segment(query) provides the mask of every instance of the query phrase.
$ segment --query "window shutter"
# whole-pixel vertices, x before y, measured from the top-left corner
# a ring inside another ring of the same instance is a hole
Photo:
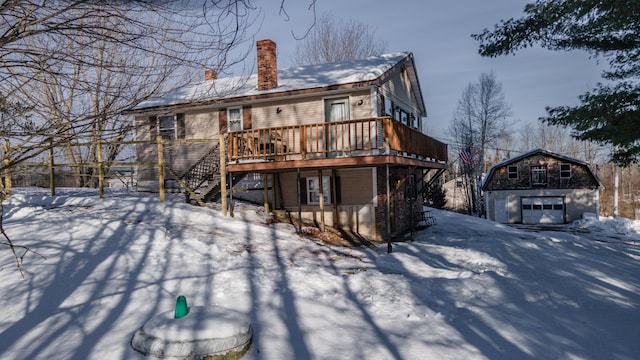
[[[307,204],[307,187],[306,178],[300,178],[300,194],[301,204]]]
[[[252,119],[251,106],[244,106],[242,109],[242,115],[243,129],[251,129],[252,127]]]
[[[340,204],[341,202],[341,188],[340,177],[338,176],[336,176],[334,182],[335,180],[335,186],[333,186],[335,189],[335,202],[336,204]]]
[[[155,140],[157,136],[157,117],[155,116],[150,116],[149,119],[149,130],[150,138],[151,140]]]
[[[176,115],[176,126],[177,138],[180,139],[184,139],[185,137],[185,124],[184,113],[179,113],[177,114]]]
[[[218,114],[219,118],[219,134],[223,134],[228,132],[228,128],[227,113],[226,108],[224,108],[219,110]]]

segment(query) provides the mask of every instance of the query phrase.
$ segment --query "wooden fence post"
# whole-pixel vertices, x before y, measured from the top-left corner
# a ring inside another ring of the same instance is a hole
[[[220,163],[220,181],[221,201],[222,215],[226,217],[227,215],[227,195],[226,186],[227,188],[226,179],[226,167],[225,138],[223,134],[219,134],[219,141],[220,157],[219,155]]]
[[[157,147],[158,155],[157,155],[159,178],[158,176],[159,186],[159,196],[160,202],[165,202],[165,181],[164,170],[163,147],[163,143],[162,138],[160,135],[156,137],[157,143]]]
[[[11,169],[9,168],[10,162],[10,144],[9,139],[5,140],[4,152],[4,156],[3,163],[5,167],[4,174],[4,183],[5,197],[10,197],[12,190]]]
[[[99,198],[104,198],[104,169],[103,165],[102,150],[101,141],[99,138],[96,145],[97,158],[98,164],[98,180],[99,194]]]
[[[50,194],[51,196],[55,196],[55,180],[54,161],[54,157],[53,142],[51,138],[49,140],[49,176]]]

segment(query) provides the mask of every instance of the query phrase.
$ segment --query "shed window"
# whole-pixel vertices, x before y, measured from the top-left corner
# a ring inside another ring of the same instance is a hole
[[[242,113],[242,107],[237,107],[235,108],[231,108],[227,109],[228,125],[229,132],[239,131],[243,130]]]
[[[571,177],[571,164],[569,163],[564,163],[560,164],[560,178],[563,179],[567,179]]]
[[[517,179],[518,177],[518,167],[516,166],[508,166],[508,178],[511,179]]]
[[[540,166],[532,166],[531,169],[531,182],[532,186],[546,186],[547,182],[547,170],[546,166],[542,165],[538,165]]]

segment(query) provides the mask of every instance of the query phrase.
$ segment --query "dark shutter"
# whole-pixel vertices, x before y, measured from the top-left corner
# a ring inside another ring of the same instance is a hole
[[[307,204],[307,187],[306,178],[300,178],[300,194],[301,204]]]
[[[218,114],[219,120],[219,134],[223,134],[227,133],[228,129],[228,125],[226,108],[224,108],[219,110]]]
[[[177,114],[176,115],[176,124],[177,138],[180,139],[184,139],[185,137],[185,120],[184,113],[179,113]]]
[[[149,119],[149,128],[150,138],[151,140],[155,140],[157,136],[157,117],[155,116],[150,116]]]
[[[337,176],[334,178],[336,179],[332,178],[332,181],[335,181],[335,186],[331,186],[335,188],[335,202],[336,204],[340,204],[341,202],[341,187],[340,178],[341,177]]]
[[[243,130],[246,129],[251,129],[252,127],[252,117],[251,106],[244,106],[242,109],[242,125]]]

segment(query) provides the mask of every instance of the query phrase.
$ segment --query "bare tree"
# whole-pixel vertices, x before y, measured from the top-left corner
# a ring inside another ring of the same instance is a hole
[[[1,172],[45,151],[41,143],[46,142],[60,146],[83,140],[107,139],[116,140],[126,137],[132,127],[121,115],[123,111],[168,88],[187,84],[206,67],[222,73],[226,68],[243,59],[245,53],[232,57],[245,43],[247,29],[252,23],[255,9],[249,0],[207,0],[197,4],[178,0],[99,1],[46,1],[23,0],[2,2],[0,10],[0,138],[11,141],[20,151],[11,153],[10,161],[0,164]],[[96,148],[81,153],[67,146],[64,154],[71,163],[79,163],[96,157]],[[8,235],[0,230],[19,265],[19,257]],[[118,152],[117,147],[106,148],[106,160],[115,157]],[[7,194],[1,183],[0,203]]]
[[[252,21],[251,13],[254,9],[248,1],[233,0],[223,1],[206,1],[195,6],[179,0],[152,1],[140,0],[128,2],[98,1],[94,2],[76,1],[15,1],[5,2],[0,9],[0,96],[29,110],[30,118],[14,118],[10,134],[1,128],[0,136],[17,138],[20,145],[37,144],[48,138],[56,144],[63,144],[82,135],[97,134],[110,128],[109,124],[123,124],[120,113],[164,89],[188,83],[205,67],[221,71],[243,57],[233,59],[229,54],[243,44],[246,30]],[[13,164],[38,153],[35,149],[12,159]],[[129,128],[111,126],[112,136],[117,136]]]
[[[543,149],[568,156],[594,164],[602,154],[598,154],[598,148],[593,141],[582,141],[572,137],[569,129],[562,126],[550,125],[539,121],[536,126],[531,123],[526,123],[520,126],[518,133],[519,141],[517,151],[521,153],[527,152],[537,148]]]
[[[364,58],[385,53],[387,46],[386,42],[376,40],[375,31],[368,26],[353,20],[344,21],[337,19],[329,12],[318,18],[315,25],[296,47],[295,61],[297,65],[303,65],[329,63]]]
[[[464,89],[454,114],[453,121],[449,128],[449,133],[453,138],[461,154],[465,154],[465,157],[460,159],[465,163],[467,177],[473,177],[468,182],[470,187],[474,188],[470,193],[473,212],[482,213],[480,193],[479,189],[482,173],[487,170],[488,165],[486,158],[489,147],[496,148],[500,140],[509,136],[509,130],[511,126],[511,109],[505,100],[501,84],[497,82],[493,73],[482,73],[477,83],[471,83]]]

